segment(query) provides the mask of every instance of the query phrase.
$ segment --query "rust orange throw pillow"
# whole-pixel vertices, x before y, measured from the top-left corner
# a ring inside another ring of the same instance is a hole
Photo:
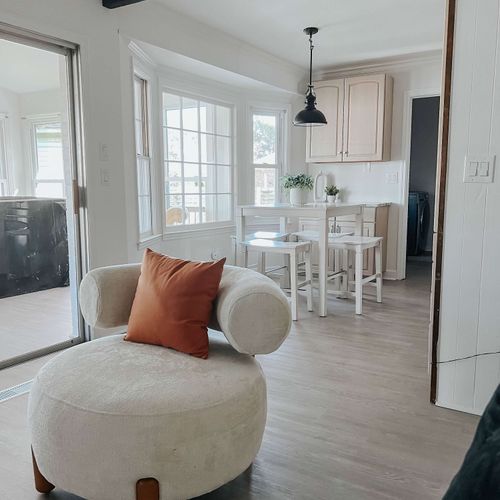
[[[193,262],[169,257],[147,249],[144,255],[140,276],[128,324],[128,330],[125,340],[169,347],[181,352],[205,359],[208,357],[208,337],[207,328],[211,315],[213,302],[217,295],[225,259],[214,262]]]

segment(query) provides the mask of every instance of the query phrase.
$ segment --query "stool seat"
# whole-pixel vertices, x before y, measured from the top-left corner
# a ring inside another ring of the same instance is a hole
[[[382,237],[356,236],[350,236],[343,236],[340,238],[338,238],[333,242],[334,246],[344,247],[349,246],[353,247],[356,246],[360,246],[363,250],[377,246],[383,239]]]
[[[309,241],[287,242],[289,241],[278,241],[263,239],[254,239],[246,241],[242,244],[255,250],[263,249],[267,252],[286,253],[298,251],[305,251],[310,247],[311,243]]]
[[[319,241],[319,234],[317,231],[309,230],[305,230],[303,231],[299,231],[291,233],[291,235],[296,237],[302,240],[307,240],[317,242]],[[329,244],[332,240],[336,240],[339,238],[346,236],[354,235],[354,232],[346,232],[344,233],[328,233]]]
[[[155,477],[160,484],[160,500],[191,498],[208,492],[235,478],[249,466],[259,449],[266,419],[266,393],[265,382],[260,366],[253,356],[237,353],[225,340],[218,340],[214,332],[208,359],[204,360],[161,347],[124,341],[121,334],[85,343],[64,351],[44,366],[35,379],[29,400],[29,414],[33,451],[39,470],[50,483],[85,498],[104,500],[135,500],[135,482],[142,478]]]

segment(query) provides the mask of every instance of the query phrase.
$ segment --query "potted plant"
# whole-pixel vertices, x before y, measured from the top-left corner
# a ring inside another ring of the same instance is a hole
[[[327,196],[327,202],[330,203],[335,203],[340,190],[339,189],[336,185],[327,185],[325,188],[325,192]]]
[[[305,174],[300,174],[296,175],[285,175],[282,179],[284,189],[290,191],[290,205],[303,205],[305,201],[305,191],[311,191],[313,188],[313,180],[312,176]]]

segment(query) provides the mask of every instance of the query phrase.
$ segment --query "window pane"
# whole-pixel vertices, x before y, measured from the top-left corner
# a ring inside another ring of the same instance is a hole
[[[192,224],[196,224],[201,222],[200,215],[200,195],[185,195],[185,207],[187,211],[188,217],[188,221],[185,223]]]
[[[166,193],[169,194],[181,194],[182,192],[182,182],[181,180],[177,180],[171,181],[173,180],[169,180],[167,181],[166,182]]]
[[[216,175],[217,167],[214,165],[205,165],[202,171],[204,186],[204,192],[209,193],[217,193],[216,179]]]
[[[207,222],[214,222],[217,220],[216,215],[216,195],[208,194],[210,195],[202,195],[202,221],[206,223]]]
[[[255,203],[260,204],[272,204],[276,202],[276,188],[277,168],[255,168]]]
[[[169,129],[165,129],[167,149],[165,153],[165,158],[169,160],[181,160],[181,150],[180,131],[178,130],[167,128]]]
[[[199,162],[198,145],[198,140],[199,134],[195,132],[183,132],[183,151],[184,155],[183,157],[184,161],[191,162]]]
[[[253,164],[276,164],[276,139],[277,135],[276,126],[276,116],[253,114]]]
[[[140,234],[146,234],[151,233],[152,229],[151,214],[151,200],[150,196],[138,196],[139,206],[139,226]]]
[[[231,167],[227,166],[220,166],[220,165],[216,167],[217,169],[217,193],[232,193],[231,184]]]
[[[163,93],[163,115],[164,125],[169,127],[180,128],[180,97],[173,95]]]
[[[135,138],[136,150],[136,154],[142,155],[143,153],[143,143],[142,130],[143,128],[142,121],[137,119],[135,121]]]
[[[215,163],[215,136],[212,135],[200,134],[201,152],[201,163]]]
[[[183,129],[192,130],[196,131],[199,129],[198,124],[198,101],[191,99],[186,98],[182,98],[182,111],[183,121],[182,125]]]
[[[231,220],[232,216],[232,197],[229,193],[228,195],[217,195],[217,220],[222,221],[226,221]]]
[[[202,102],[200,102],[200,131],[205,132],[211,133],[215,133],[215,107],[213,104]]]
[[[181,179],[182,177],[182,168],[181,163],[177,162],[169,162],[167,163],[166,164],[166,169],[165,176],[166,178],[175,179]]]
[[[54,123],[50,124],[38,124],[34,126],[37,161],[37,167],[36,180],[64,180],[63,150],[61,124],[59,123]]]
[[[187,219],[187,213],[183,207],[183,199],[181,195],[176,195],[172,196],[166,196],[166,202],[165,200],[166,210],[166,225],[169,226],[175,225],[184,224]]]
[[[35,194],[37,197],[56,198],[64,198],[64,187],[63,182],[40,182],[36,184]]]
[[[216,139],[217,149],[216,151],[217,163],[221,164],[225,164],[227,165],[231,163],[231,143],[230,138],[222,137],[217,136]]]
[[[137,171],[138,181],[138,192],[139,196],[144,195],[148,196],[151,194],[150,177],[150,163],[149,159],[145,158],[138,158],[137,163],[138,173]]]
[[[199,178],[199,164],[184,164],[184,192],[192,194],[193,193],[199,193],[200,189]]]
[[[220,135],[224,135],[228,136],[231,135],[231,116],[230,118],[231,113],[231,109],[227,107],[223,106],[216,106],[216,133]]]

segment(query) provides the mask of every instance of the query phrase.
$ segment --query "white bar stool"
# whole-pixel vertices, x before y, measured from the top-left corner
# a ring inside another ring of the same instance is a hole
[[[347,280],[347,292],[351,291],[349,286],[354,284],[354,290],[356,314],[362,314],[363,285],[375,281],[378,303],[382,303],[382,287],[383,283],[382,274],[382,251],[383,237],[354,236],[346,236],[332,240],[328,245],[335,249],[344,250],[347,256],[343,265],[348,277]],[[375,274],[363,278],[363,252],[371,248],[375,248]],[[353,268],[351,256],[355,255],[354,264],[354,280],[352,280]]]
[[[261,239],[255,239],[243,242],[242,243],[244,251],[244,266],[248,268],[248,255],[249,251],[254,251],[259,252],[265,256],[266,253],[271,253],[289,256],[290,264],[289,272],[290,276],[290,281],[292,318],[295,322],[298,318],[297,311],[298,288],[306,286],[307,300],[307,307],[308,311],[312,311],[312,280],[311,257],[311,242],[307,241],[298,242],[276,241]],[[305,274],[305,281],[299,283],[298,278],[299,256],[302,252],[304,254]],[[265,261],[265,257],[259,261],[259,271],[266,275]]]
[[[276,241],[285,241],[289,238],[289,233],[276,232],[266,231],[257,231],[257,232],[246,235],[245,240],[247,241],[251,240],[260,239]],[[233,242],[234,254],[234,260],[235,266],[237,262],[238,250],[238,243],[236,235],[230,235]],[[258,258],[262,259],[262,255]]]

